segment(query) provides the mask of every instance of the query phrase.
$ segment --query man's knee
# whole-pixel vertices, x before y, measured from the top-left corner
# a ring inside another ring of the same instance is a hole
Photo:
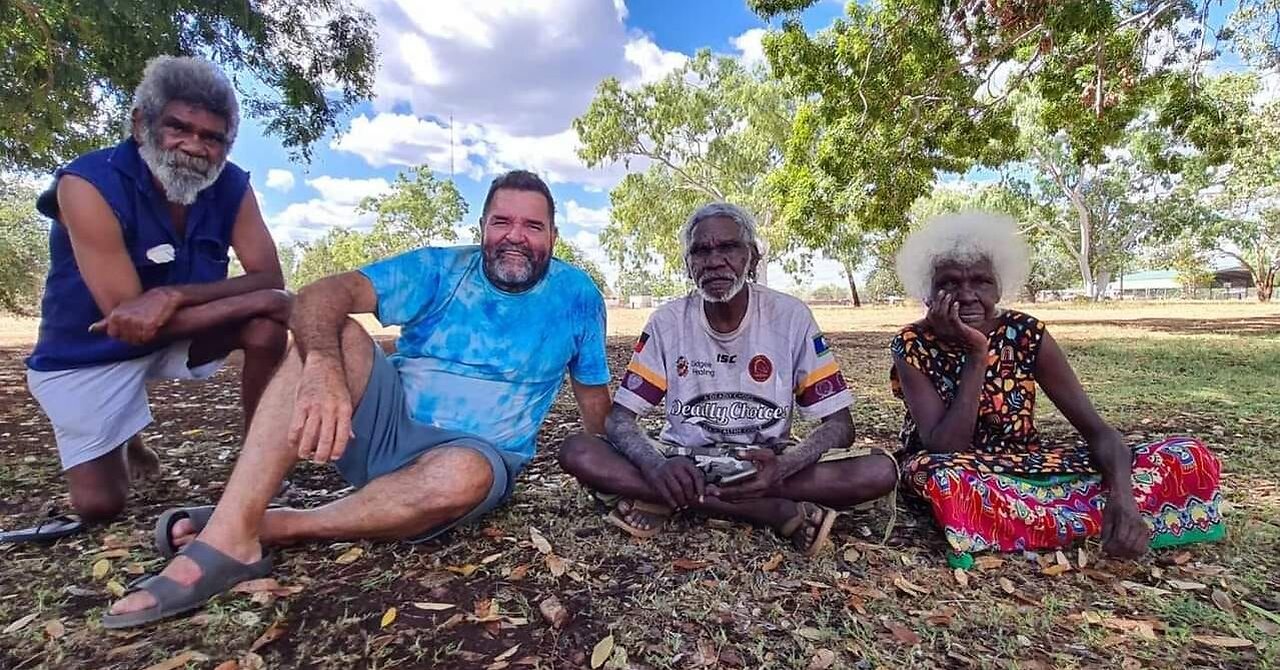
[[[278,358],[284,354],[288,341],[288,335],[287,328],[281,323],[273,319],[262,317],[255,317],[246,321],[240,332],[241,347],[250,353],[271,354]]]
[[[116,486],[84,487],[72,486],[70,493],[71,507],[86,521],[101,522],[116,518],[123,512],[126,504],[127,490],[124,484]]]
[[[865,466],[866,489],[877,498],[889,494],[897,485],[899,473],[895,461],[886,454],[873,454],[864,458],[867,462]]]
[[[425,513],[445,513],[452,518],[460,517],[474,508],[487,498],[493,486],[495,474],[489,459],[475,449],[460,447],[442,449],[421,458],[415,467],[421,469],[424,482],[429,484],[421,488],[421,495],[415,496],[411,503]]]
[[[558,461],[562,469],[569,474],[578,477],[591,469],[596,459],[596,455],[603,444],[600,439],[590,435],[582,434],[574,434],[565,439],[560,446],[558,456]]]

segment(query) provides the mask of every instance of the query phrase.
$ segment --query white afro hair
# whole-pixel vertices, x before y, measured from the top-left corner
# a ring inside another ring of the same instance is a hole
[[[909,295],[924,301],[931,292],[933,274],[937,265],[948,262],[970,263],[985,259],[989,260],[995,272],[1003,300],[1015,299],[1023,286],[1030,270],[1030,252],[1013,219],[1007,215],[986,211],[967,211],[931,217],[921,228],[908,235],[895,260],[899,279]]]

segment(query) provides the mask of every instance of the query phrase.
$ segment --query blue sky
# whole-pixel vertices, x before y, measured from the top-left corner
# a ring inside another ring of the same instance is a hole
[[[293,161],[277,138],[265,136],[259,123],[246,119],[232,153],[233,160],[250,171],[265,216],[278,242],[315,239],[334,227],[368,227],[369,217],[355,214],[354,207],[363,197],[383,192],[398,172],[425,162],[441,177],[452,173],[471,207],[470,219],[476,217],[488,182],[498,172],[517,167],[533,169],[548,178],[558,199],[561,234],[588,252],[612,279],[618,269],[609,267],[597,240],[608,219],[608,190],[626,173],[622,164],[591,171],[577,159],[571,122],[588,104],[599,80],[613,75],[632,87],[661,77],[702,47],[749,61],[762,59],[758,41],[766,24],[746,8],[745,0],[649,0],[624,4],[621,0],[543,0],[536,2],[369,0],[362,3],[376,18],[381,62],[373,99],[361,105],[344,121],[344,132],[319,142],[310,165]],[[843,11],[841,2],[820,2],[803,17],[810,28],[822,28]],[[814,281],[840,281],[837,266],[819,264]],[[789,284],[780,271],[771,275]]]

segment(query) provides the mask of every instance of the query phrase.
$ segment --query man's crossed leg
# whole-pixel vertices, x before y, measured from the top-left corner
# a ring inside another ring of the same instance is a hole
[[[823,512],[817,505],[839,509],[850,507],[882,497],[896,487],[897,469],[892,459],[885,454],[872,454],[844,460],[815,463],[782,480],[776,488],[756,497],[734,499],[731,485],[722,489],[706,484],[701,473],[689,458],[677,457],[668,465],[680,470],[675,476],[685,490],[692,488],[694,494],[684,501],[687,507],[715,517],[735,519],[770,528],[789,536],[796,548],[807,552],[816,551]],[[565,470],[591,489],[660,506],[672,505],[671,493],[662,491],[630,460],[602,438],[581,434],[570,437],[561,447],[560,463]],[[664,515],[629,504],[623,511],[630,524],[639,528],[652,528],[666,520]]]

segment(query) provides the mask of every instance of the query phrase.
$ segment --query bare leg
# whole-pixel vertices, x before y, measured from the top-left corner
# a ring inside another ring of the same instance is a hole
[[[125,445],[121,445],[106,454],[68,469],[65,473],[69,489],[71,506],[85,522],[106,522],[118,516],[124,509],[129,488],[129,472]]]
[[[260,559],[262,553],[259,537],[265,511],[271,497],[297,459],[297,453],[288,445],[287,434],[295,400],[296,387],[301,373],[302,361],[296,350],[291,350],[267,386],[254,421],[223,494],[208,525],[199,535],[200,539],[236,560],[247,563]],[[348,319],[342,332],[342,353],[353,406],[357,405],[364,392],[372,362],[372,341],[362,327]],[[183,556],[177,556],[162,573],[182,584],[192,584],[199,576],[199,568]],[[112,614],[147,608],[154,602],[150,593],[138,592],[113,605]]]
[[[798,502],[807,501],[838,507],[847,507],[878,498],[888,493],[896,484],[897,473],[890,458],[879,454],[841,461],[814,464],[784,481],[777,496],[737,502],[728,502],[710,497],[694,507],[714,516],[734,518],[779,529],[795,516]],[[635,465],[602,440],[589,435],[574,435],[561,445],[560,464],[566,471],[587,485],[598,490],[664,505],[665,501],[648,483]]]

